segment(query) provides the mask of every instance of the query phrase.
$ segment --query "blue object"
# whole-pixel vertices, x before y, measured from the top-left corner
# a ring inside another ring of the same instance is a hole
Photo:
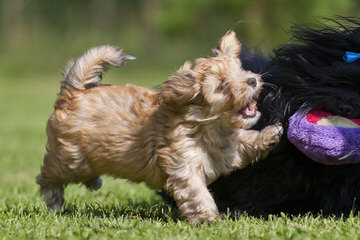
[[[344,60],[348,63],[350,63],[359,59],[360,59],[360,53],[356,53],[347,51],[343,57]]]

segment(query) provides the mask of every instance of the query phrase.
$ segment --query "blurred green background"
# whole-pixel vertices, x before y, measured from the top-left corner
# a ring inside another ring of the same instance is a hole
[[[240,37],[244,41],[252,48],[256,48],[266,54],[272,48],[288,41],[287,31],[292,23],[312,23],[317,21],[322,17],[331,17],[337,15],[358,16],[360,12],[360,0],[220,0],[84,0],[0,0],[1,27],[0,36],[0,76],[40,76],[57,73],[64,67],[66,61],[71,57],[76,57],[89,47],[101,44],[113,44],[125,49],[128,53],[138,57],[136,63],[128,64],[129,71],[144,71],[158,69],[168,70],[168,75],[187,59],[203,56],[207,56],[219,37],[240,21],[236,29]]]

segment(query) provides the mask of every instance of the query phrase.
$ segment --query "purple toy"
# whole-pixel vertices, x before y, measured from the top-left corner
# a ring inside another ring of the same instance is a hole
[[[297,148],[314,161],[320,162],[324,164],[334,164],[338,165],[346,163],[356,163],[360,162],[360,119],[348,119],[340,116],[336,116],[331,113],[318,110],[312,110],[306,114],[298,111],[289,119],[288,138]]]

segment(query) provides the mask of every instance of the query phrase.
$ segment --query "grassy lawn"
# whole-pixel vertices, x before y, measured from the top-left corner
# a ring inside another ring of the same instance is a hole
[[[0,77],[0,223],[0,239],[9,239],[129,239],[249,239],[360,239],[360,216],[355,216],[345,219],[327,218],[309,215],[303,216],[271,216],[267,219],[260,219],[242,215],[236,220],[225,219],[210,225],[197,226],[188,223],[181,219],[177,210],[164,203],[154,191],[149,189],[143,184],[135,184],[122,180],[115,180],[103,177],[103,186],[98,192],[89,192],[83,187],[76,185],[68,187],[65,194],[66,203],[60,213],[54,213],[47,210],[38,194],[38,187],[35,183],[35,177],[41,165],[46,143],[45,126],[48,117],[52,111],[52,106],[59,88],[60,74],[37,78],[24,76],[16,77]],[[167,72],[126,72],[126,70],[111,70],[105,77],[105,83],[123,84],[129,82],[146,86],[153,86],[164,80],[174,68]]]

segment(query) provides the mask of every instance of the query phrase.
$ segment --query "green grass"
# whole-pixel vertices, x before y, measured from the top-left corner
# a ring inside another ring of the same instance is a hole
[[[0,239],[120,239],[253,239],[359,239],[360,233],[360,216],[352,216],[347,219],[307,215],[303,216],[270,216],[266,219],[255,218],[243,215],[236,220],[225,219],[210,225],[197,226],[188,223],[181,219],[177,210],[164,203],[154,191],[149,189],[143,184],[135,184],[122,180],[115,180],[105,177],[103,186],[98,192],[88,192],[85,188],[78,185],[74,185],[67,188],[65,193],[66,203],[60,213],[48,212],[38,194],[38,187],[35,183],[35,177],[39,170],[45,150],[45,125],[48,117],[52,111],[52,106],[59,88],[60,74],[39,77],[0,77],[0,217]],[[131,73],[124,70],[112,70],[105,76],[105,82],[120,84],[131,82],[146,86],[153,86],[166,79],[173,69],[162,72],[140,71]]]

